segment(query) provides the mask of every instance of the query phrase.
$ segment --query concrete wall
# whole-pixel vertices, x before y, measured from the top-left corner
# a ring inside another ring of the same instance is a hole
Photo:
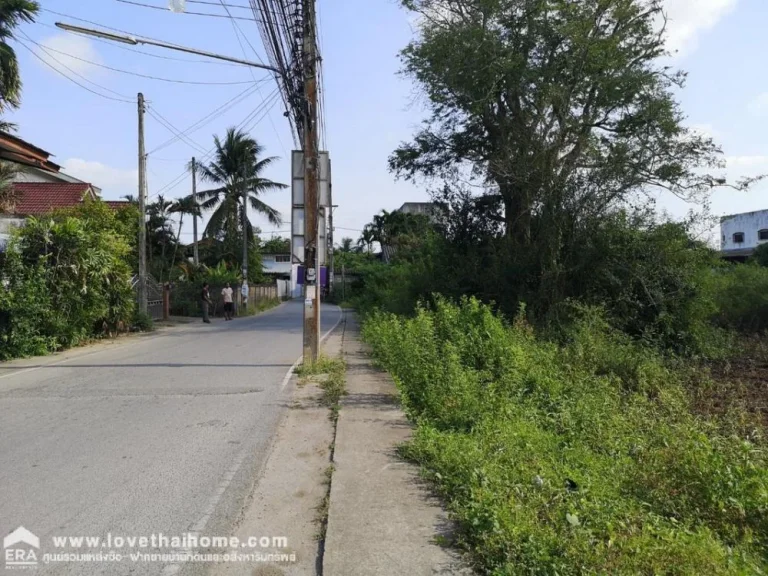
[[[768,240],[759,240],[758,232],[761,230],[768,230],[768,210],[764,210],[741,214],[725,218],[721,223],[721,249],[724,251],[730,250],[754,248],[763,243],[768,242]],[[739,243],[734,242],[734,234],[744,233],[744,243]]]
[[[13,180],[19,182],[56,183],[60,182],[71,183],[82,183],[83,181],[68,175],[62,172],[57,173],[53,173],[33,167],[20,165],[21,170]],[[92,184],[93,189],[97,196],[100,196],[102,191],[101,189]]]
[[[276,262],[276,255],[263,255],[262,259],[263,271],[268,274],[273,274],[290,275],[292,270],[292,265],[290,261],[290,254],[286,254],[283,257],[289,261],[285,262]]]

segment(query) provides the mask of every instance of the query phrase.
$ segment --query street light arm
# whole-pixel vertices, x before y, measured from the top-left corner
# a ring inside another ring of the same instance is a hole
[[[266,70],[282,76],[281,72],[276,68],[263,64],[209,52],[201,50],[134,36],[124,35],[57,22],[56,26],[67,31],[101,38],[132,45],[142,44],[155,46],[229,62]]]

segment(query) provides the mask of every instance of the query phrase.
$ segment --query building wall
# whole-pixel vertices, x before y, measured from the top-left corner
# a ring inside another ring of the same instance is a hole
[[[263,272],[269,274],[276,274],[290,276],[292,269],[292,264],[290,261],[290,254],[284,254],[279,257],[276,255],[263,255],[262,258]],[[284,261],[276,261],[278,260],[286,260]]]
[[[763,210],[749,213],[740,214],[728,217],[721,222],[721,248],[723,251],[754,248],[763,243],[768,242],[768,240],[759,240],[758,232],[761,230],[768,230],[768,210]],[[734,233],[744,233],[744,243],[739,243],[734,242]]]
[[[28,166],[19,165],[21,169],[13,181],[20,182],[55,183],[59,182],[74,183],[81,183],[82,181],[66,174],[62,172],[54,173]],[[101,189],[92,185],[94,192],[98,197],[101,193]]]

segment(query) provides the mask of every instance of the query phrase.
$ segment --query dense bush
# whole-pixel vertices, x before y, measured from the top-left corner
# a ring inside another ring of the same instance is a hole
[[[130,285],[131,271],[128,261],[130,246],[111,210],[104,205],[87,212],[61,212],[39,219],[31,219],[15,232],[3,258],[0,273],[5,289],[0,297],[0,358],[39,354],[75,345],[89,338],[129,326],[135,306],[134,295]]]
[[[734,328],[744,332],[762,332],[768,329],[768,268],[749,263],[747,264],[731,264],[723,267],[713,275],[714,292],[716,300],[716,311],[715,318],[719,325],[728,328]]]
[[[583,307],[564,346],[539,340],[520,314],[514,323],[507,323],[473,298],[454,305],[437,298],[433,310],[419,309],[411,319],[375,312],[365,321],[364,334],[379,361],[396,377],[408,414],[418,422],[418,431],[405,452],[425,466],[460,524],[463,543],[472,551],[480,569],[487,574],[745,574],[765,571],[768,554],[768,473],[764,454],[747,440],[725,436],[690,414],[679,374],[665,365],[656,352],[610,327],[601,314]]]

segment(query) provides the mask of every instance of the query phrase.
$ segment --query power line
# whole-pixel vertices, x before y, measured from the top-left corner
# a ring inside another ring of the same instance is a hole
[[[49,48],[37,42],[28,36],[24,31],[19,31],[28,41],[37,46],[45,52],[49,58],[76,76],[88,83],[98,88],[111,93],[130,102],[130,97],[115,91],[111,89],[96,83],[74,70],[69,66],[62,62],[51,54],[50,51],[59,52]]]
[[[244,57],[246,60],[248,56],[245,49],[240,39],[241,34],[259,61],[263,64],[263,61],[257,51],[239,26],[234,18],[231,18],[231,21],[235,35]],[[285,155],[289,156],[270,113],[269,120],[275,134]],[[231,17],[231,14],[224,0],[219,0],[220,4]],[[252,76],[255,79],[252,69],[249,68]],[[260,87],[258,90],[260,95],[263,98]],[[279,87],[279,80],[276,78],[278,85]]]
[[[51,51],[88,64],[101,68],[116,72],[130,75],[153,80],[165,82],[192,85],[238,85],[251,84],[251,81],[228,82],[209,82],[189,81],[163,78],[154,76],[137,73],[116,68],[91,61],[53,48],[46,47],[25,35],[29,41],[35,44],[46,51]]]
[[[258,107],[236,126],[237,129],[246,128],[261,111],[266,110],[268,112],[277,101],[276,97],[280,89],[275,89],[259,107]],[[149,197],[149,199],[174,189],[180,185],[184,180],[188,173],[188,169],[186,167],[185,170]],[[215,147],[210,148],[199,161],[204,163],[214,154]],[[254,125],[262,120],[263,116],[258,119]]]
[[[205,149],[185,135],[180,133],[180,132],[171,122],[166,119],[158,112],[148,107],[147,110],[148,114],[165,127],[180,140],[189,146],[199,151],[204,153]]]
[[[250,17],[246,17],[216,14],[214,13],[194,12],[185,10],[182,14],[196,16],[204,16],[218,18],[230,18],[247,21],[255,21],[255,19]],[[165,12],[169,12],[168,8],[132,1],[134,0],[116,0],[121,3],[128,4],[140,7],[164,11]]]
[[[135,103],[131,100],[130,100],[108,96],[95,91],[82,84],[70,77],[60,70],[48,62],[22,41],[15,39],[19,44],[32,53],[32,55],[54,71],[75,84],[89,92],[96,95],[109,100],[133,104]]]
[[[187,3],[193,4],[208,5],[222,5],[226,7],[236,8],[249,10],[252,8],[248,5],[235,4],[227,3],[229,4],[219,3],[214,1],[196,0],[187,0]]]
[[[224,62],[217,60],[189,59],[172,57],[153,53],[141,50],[134,47],[124,46],[111,41],[77,32],[71,32],[85,38],[101,43],[108,46],[132,53],[139,54],[150,57],[163,60],[193,64],[198,64],[241,67],[245,65],[231,62]],[[33,23],[38,26],[42,26],[60,32],[60,29],[53,25],[39,21]]]
[[[185,135],[191,134],[207,125],[225,113],[248,97],[258,88],[258,84],[248,88],[220,106],[215,110],[187,128],[182,133]],[[149,154],[151,155],[163,149],[178,140],[178,138],[171,138],[153,149]]]

